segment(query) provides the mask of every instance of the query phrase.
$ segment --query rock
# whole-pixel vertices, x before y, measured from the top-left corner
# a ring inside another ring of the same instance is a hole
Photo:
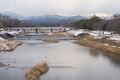
[[[4,39],[8,39],[8,37],[3,34],[0,34],[0,38],[1,37]]]
[[[5,33],[3,34],[9,38],[14,38],[14,36],[8,33]]]

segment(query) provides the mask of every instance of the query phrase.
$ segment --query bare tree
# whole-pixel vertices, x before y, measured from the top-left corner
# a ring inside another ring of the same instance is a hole
[[[116,19],[120,18],[120,14],[113,14],[112,19]]]

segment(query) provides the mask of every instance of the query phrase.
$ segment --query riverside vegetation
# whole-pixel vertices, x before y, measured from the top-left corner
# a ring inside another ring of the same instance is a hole
[[[22,44],[22,42],[13,41],[7,40],[2,40],[4,41],[0,41],[0,51],[12,51],[13,50],[18,46]]]
[[[85,33],[83,33],[79,35],[80,39],[78,42],[78,44],[85,46],[87,46],[103,51],[109,53],[120,54],[120,41],[114,40],[110,40],[110,39],[106,37],[98,38],[94,38],[96,37],[89,35],[91,34]]]
[[[46,39],[42,39],[42,41],[52,43],[58,43],[60,41],[58,39],[48,38],[44,38]]]
[[[25,74],[25,76],[26,80],[39,80],[40,76],[46,73],[49,69],[48,65],[46,65],[48,64],[44,62],[42,63],[40,65],[40,63],[31,68],[31,70]]]

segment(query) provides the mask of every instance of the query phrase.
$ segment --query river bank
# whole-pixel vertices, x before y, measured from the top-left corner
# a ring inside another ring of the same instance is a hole
[[[13,41],[10,39],[15,37],[13,36],[23,35],[25,33],[14,31],[1,31],[0,34],[0,51],[13,51],[17,46],[22,45],[22,42],[14,41]]]
[[[99,38],[94,38],[96,37],[87,33],[83,33],[79,35],[80,39],[77,43],[81,45],[86,46],[100,50],[104,52],[118,54],[120,54],[120,41],[118,40],[111,40],[109,36],[104,37],[106,36]]]
[[[0,51],[12,51],[18,46],[22,44],[22,42],[13,41],[7,40],[2,40],[4,41],[0,41]]]
[[[79,41],[78,39],[77,43],[83,46],[86,46],[97,49],[98,50],[105,52],[109,54],[111,53],[114,54],[120,55],[120,35],[118,34],[113,34],[113,32],[108,31],[104,31],[104,33],[103,35],[103,31],[96,31],[98,30],[94,31],[82,30],[71,30],[73,31],[69,31],[69,33],[73,34],[78,37],[79,37]]]

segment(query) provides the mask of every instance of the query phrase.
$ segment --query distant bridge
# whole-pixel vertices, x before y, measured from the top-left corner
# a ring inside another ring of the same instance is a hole
[[[13,39],[16,40],[40,40],[46,38],[52,38],[62,40],[77,40],[79,39],[72,36],[54,36],[40,35],[35,35],[37,36],[33,35],[27,35],[25,36],[17,36]]]
[[[50,36],[46,34],[46,32],[58,31],[56,29],[62,29],[62,30],[67,30],[71,28],[65,28],[65,27],[20,27],[20,28],[19,27],[12,28],[13,30],[24,30],[25,32],[29,32],[29,33],[21,36],[17,36],[14,38],[14,40],[40,40],[45,38],[54,38],[54,39],[59,39],[59,40],[75,40],[79,38],[76,38],[72,36]],[[43,30],[43,32],[39,31],[39,30]],[[32,32],[32,30],[35,30]],[[30,32],[29,31],[30,31]]]
[[[18,31],[28,32],[32,30],[36,30],[36,31],[41,29],[42,30],[47,31],[45,32],[50,32],[52,28],[52,31],[56,31],[56,29],[67,30],[71,28],[61,27],[13,27],[8,29],[10,30],[13,31],[11,30]]]

